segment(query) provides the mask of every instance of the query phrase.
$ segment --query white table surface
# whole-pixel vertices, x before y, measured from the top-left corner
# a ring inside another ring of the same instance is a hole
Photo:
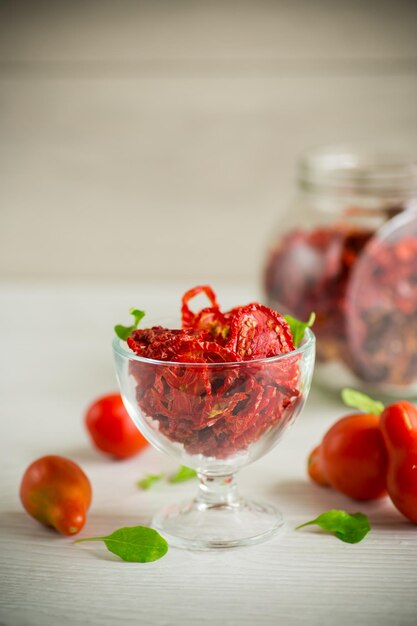
[[[151,449],[127,462],[112,462],[91,448],[82,422],[83,412],[93,398],[116,388],[110,345],[113,323],[128,321],[126,311],[134,304],[158,315],[176,307],[178,295],[189,284],[151,285],[37,285],[2,283],[0,296],[1,394],[2,436],[0,442],[1,477],[0,624],[38,625],[141,624],[169,625],[220,624],[257,624],[384,625],[417,623],[417,528],[404,520],[387,500],[371,504],[357,504],[332,491],[314,486],[306,479],[305,464],[308,452],[343,410],[338,400],[314,390],[303,414],[278,447],[239,475],[242,493],[280,505],[288,523],[282,534],[263,544],[247,548],[215,552],[193,552],[171,549],[161,561],[148,564],[127,564],[108,553],[102,544],[73,545],[72,540],[40,526],[23,511],[18,496],[19,482],[27,464],[42,455],[55,453],[70,457],[81,465],[91,479],[95,497],[82,536],[102,535],[124,525],[147,524],[155,511],[165,503],[190,496],[195,488],[194,481],[176,486],[160,484],[147,492],[138,491],[134,482],[146,472],[175,470],[175,462]],[[373,530],[361,544],[347,545],[312,528],[295,532],[294,527],[333,507],[368,513]],[[223,285],[219,291],[225,306],[252,300],[258,295],[246,287]]]

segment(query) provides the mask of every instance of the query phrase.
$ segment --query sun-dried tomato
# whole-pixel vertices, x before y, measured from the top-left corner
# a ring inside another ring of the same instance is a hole
[[[170,361],[174,361],[178,360],[177,355],[181,350],[185,351],[190,344],[206,341],[211,337],[203,331],[191,329],[167,329],[159,326],[148,329],[141,329],[135,330],[127,340],[127,344],[137,355],[157,360]]]
[[[189,307],[188,303],[191,299],[200,294],[204,293],[210,301],[212,306],[209,308],[215,310],[219,310],[219,307],[216,296],[214,292],[210,286],[207,285],[203,286],[197,286],[189,290],[183,295],[182,300],[181,312],[182,316],[182,324],[183,328],[194,326],[197,315],[192,312]]]
[[[137,381],[136,400],[147,419],[156,422],[161,433],[172,441],[182,444],[188,453],[224,458],[243,451],[267,431],[290,420],[299,399],[299,355],[274,362],[256,362],[256,360],[286,354],[294,349],[291,332],[287,323],[277,312],[255,303],[223,313],[219,310],[215,294],[209,286],[192,288],[182,299],[183,328],[174,330],[157,327],[133,331],[127,342],[133,352],[146,359],[175,362],[165,365],[145,361],[131,361],[129,370]],[[193,314],[188,307],[189,299],[200,293],[205,293],[213,305]]]
[[[235,362],[240,360],[235,352],[229,348],[220,345],[214,341],[201,341],[193,340],[178,344],[178,351],[175,360],[185,363],[188,362],[214,363],[229,362]]]
[[[196,315],[192,324],[193,329],[203,330],[210,334],[213,340],[217,342],[221,345],[225,345],[229,335],[230,329],[230,315],[212,307],[208,307],[203,309]]]
[[[295,349],[290,329],[284,318],[270,308],[257,303],[252,303],[246,306],[236,309],[230,313],[231,317],[230,331],[226,346],[237,354],[241,360],[251,360],[265,358],[289,352]]]

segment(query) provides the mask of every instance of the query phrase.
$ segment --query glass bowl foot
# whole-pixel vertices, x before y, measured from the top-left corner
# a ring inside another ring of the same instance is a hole
[[[181,548],[196,550],[205,550],[238,547],[251,545],[265,541],[282,529],[284,525],[282,514],[274,506],[240,499],[232,504],[226,503],[207,505],[195,499],[191,501],[166,507],[153,518],[152,526],[164,536],[170,545]]]

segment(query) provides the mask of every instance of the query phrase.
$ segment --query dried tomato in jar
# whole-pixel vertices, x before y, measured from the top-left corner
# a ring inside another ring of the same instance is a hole
[[[316,313],[317,360],[316,380],[325,386],[337,389],[349,384],[393,395],[417,395],[417,226],[413,228],[413,216],[417,216],[417,159],[386,151],[377,153],[351,148],[325,148],[308,153],[300,160],[298,172],[299,193],[291,214],[283,223],[278,236],[269,249],[264,272],[264,285],[267,305],[306,320],[312,310]],[[410,215],[410,225],[401,227],[403,217]]]

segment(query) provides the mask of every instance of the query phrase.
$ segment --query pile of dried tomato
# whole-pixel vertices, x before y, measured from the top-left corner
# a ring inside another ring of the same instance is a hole
[[[289,353],[295,349],[290,327],[285,319],[275,311],[256,302],[224,312],[220,310],[215,294],[209,286],[198,286],[188,291],[182,298],[182,328],[173,330],[157,326],[133,331],[127,339],[128,346],[139,356],[159,361],[167,361],[167,365],[143,361],[131,361],[130,371],[137,381],[136,393],[141,412],[158,422],[160,432],[172,441],[183,444],[188,453],[223,458],[246,450],[248,445],[258,440],[265,432],[278,424],[283,426],[290,421],[300,398],[298,356],[276,361],[258,361],[265,358]],[[211,305],[194,314],[188,306],[189,300],[201,292],[207,295]]]

